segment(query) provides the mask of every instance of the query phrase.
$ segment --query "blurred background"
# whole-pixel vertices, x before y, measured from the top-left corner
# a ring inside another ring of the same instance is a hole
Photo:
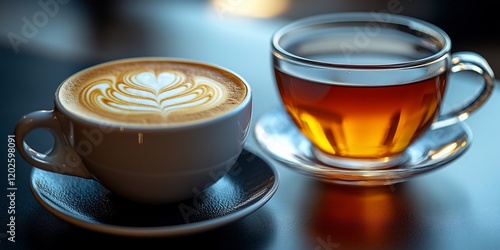
[[[85,60],[98,61],[134,56],[183,56],[218,61],[232,53],[232,60],[244,61],[255,52],[266,54],[268,50],[256,51],[249,51],[243,46],[249,42],[255,42],[262,46],[254,48],[264,48],[268,45],[271,33],[282,24],[301,17],[323,13],[353,11],[389,12],[416,17],[433,23],[444,29],[452,37],[454,50],[472,50],[485,55],[495,69],[500,69],[499,61],[500,21],[497,16],[498,10],[492,1],[446,0],[439,1],[425,0],[314,0],[307,1],[291,0],[190,0],[183,1],[165,0],[147,0],[143,1],[123,0],[42,0],[25,1],[4,0],[0,1],[0,43],[3,53],[13,52],[17,54],[36,53],[46,57],[80,62]]]

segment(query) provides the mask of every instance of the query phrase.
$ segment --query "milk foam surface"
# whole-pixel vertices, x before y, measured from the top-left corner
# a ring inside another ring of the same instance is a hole
[[[124,124],[134,124],[151,125],[183,123],[206,119],[217,116],[234,108],[245,98],[247,89],[239,78],[222,70],[209,66],[194,63],[146,60],[141,61],[124,61],[99,65],[78,73],[69,78],[61,87],[58,93],[58,97],[63,107],[72,113],[80,117],[97,121]]]

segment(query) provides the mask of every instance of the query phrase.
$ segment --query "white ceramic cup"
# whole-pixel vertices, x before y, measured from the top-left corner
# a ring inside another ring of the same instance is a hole
[[[246,87],[246,95],[239,105],[224,113],[208,119],[184,124],[149,127],[137,125],[118,125],[111,122],[98,122],[78,116],[62,106],[58,96],[60,89],[68,80],[63,81],[56,94],[54,110],[35,111],[22,117],[15,128],[17,146],[22,157],[30,164],[37,168],[62,174],[94,179],[112,193],[132,201],[155,204],[179,201],[190,198],[217,182],[234,165],[244,146],[251,121],[252,107],[252,95],[250,87],[246,81],[230,70],[214,65],[209,65],[237,77]],[[25,136],[36,128],[48,129],[54,137],[54,147],[47,153],[38,152],[25,142]],[[173,61],[183,59],[164,59]]]

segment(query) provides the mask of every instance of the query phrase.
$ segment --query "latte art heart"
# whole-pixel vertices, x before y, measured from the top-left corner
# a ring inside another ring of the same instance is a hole
[[[145,59],[123,60],[101,64],[79,72],[68,78],[60,88],[57,94],[63,108],[69,112],[86,120],[120,126],[150,126],[154,127],[178,124],[183,124],[201,121],[218,117],[237,107],[247,98],[248,89],[245,82],[238,76],[232,73],[214,66],[200,63],[166,59],[144,58]]]
[[[168,114],[172,110],[183,110],[187,112],[206,110],[223,102],[227,91],[223,85],[207,77],[197,76],[188,77],[182,73],[173,71],[174,72],[163,72],[156,74],[149,72],[130,73],[123,76],[121,81],[115,77],[110,77],[98,80],[83,91],[84,98],[88,104],[96,110],[100,110],[104,109],[110,112],[133,114],[156,113]]]

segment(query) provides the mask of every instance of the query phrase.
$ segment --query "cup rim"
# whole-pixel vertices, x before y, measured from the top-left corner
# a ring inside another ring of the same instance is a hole
[[[334,13],[322,14],[298,19],[276,30],[272,36],[271,43],[273,57],[292,62],[302,64],[324,68],[344,68],[370,70],[391,69],[412,68],[431,64],[447,56],[451,49],[451,39],[444,30],[429,22],[419,19],[413,17],[385,12],[343,12],[339,13]],[[392,24],[409,27],[413,30],[421,31],[441,41],[443,45],[439,50],[431,55],[421,58],[403,62],[391,63],[363,64],[352,64],[315,60],[294,54],[283,48],[280,44],[281,38],[292,31],[311,26],[330,23],[342,23],[344,22],[370,22]]]
[[[240,75],[232,70],[219,65],[198,60],[175,57],[148,56],[144,57],[130,57],[103,62],[83,69],[71,75],[61,82],[55,93],[54,103],[56,110],[71,118],[71,119],[81,123],[90,124],[94,126],[101,126],[104,124],[110,128],[116,128],[135,131],[135,130],[148,131],[153,131],[169,129],[182,129],[195,128],[201,126],[205,126],[235,115],[239,113],[249,105],[252,105],[252,90],[250,84]],[[164,123],[160,124],[150,124],[146,125],[111,122],[100,122],[93,118],[89,118],[83,117],[70,111],[64,107],[59,99],[59,93],[61,88],[68,80],[77,75],[105,65],[120,63],[130,61],[161,61],[170,62],[191,63],[215,68],[230,74],[239,79],[246,88],[246,94],[242,101],[235,107],[225,112],[213,117],[194,121],[168,124]]]

